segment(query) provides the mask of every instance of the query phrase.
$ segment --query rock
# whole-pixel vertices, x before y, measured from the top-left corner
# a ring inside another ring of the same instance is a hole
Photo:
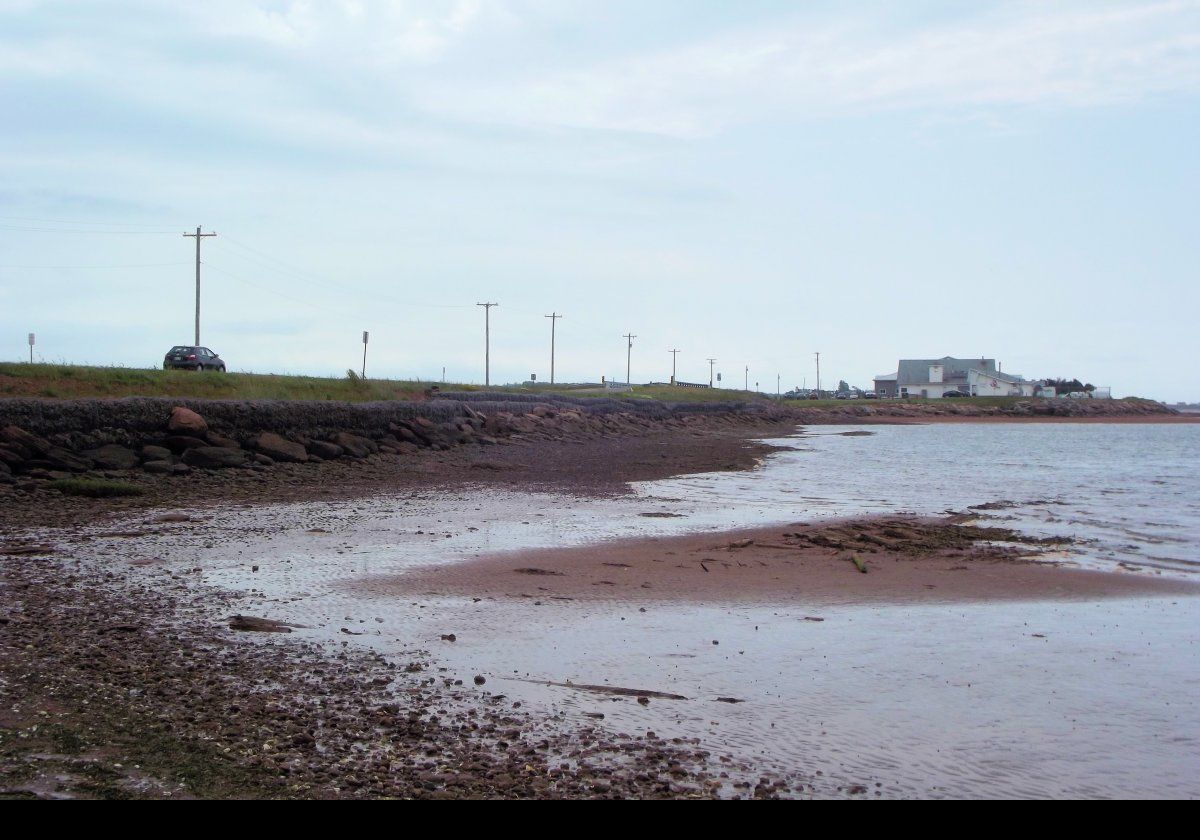
[[[0,446],[0,463],[4,463],[11,467],[18,466],[26,460],[26,457],[22,455],[13,448],[10,447]]]
[[[270,457],[261,453],[254,453],[253,458],[256,465],[266,467],[273,466],[276,462]]]
[[[259,435],[252,443],[253,448],[275,461],[282,462],[302,463],[308,461],[308,454],[305,448],[301,444],[290,441],[275,433],[267,432]]]
[[[247,462],[247,454],[240,449],[236,450],[223,447],[202,446],[188,449],[184,452],[183,461],[186,466],[207,469],[218,469],[244,466]]]
[[[154,460],[145,462],[142,468],[147,472],[154,474],[167,474],[173,472],[173,466],[170,461],[164,460]]]
[[[206,447],[211,445],[205,439],[193,436],[179,435],[175,435],[167,438],[164,442],[167,447],[172,451],[176,453],[182,453],[190,448]]]
[[[84,472],[92,468],[91,460],[61,447],[51,446],[48,451],[43,455],[43,459],[50,464],[52,469],[76,472]]]
[[[95,449],[89,450],[82,454],[91,459],[99,469],[110,470],[127,470],[136,468],[138,464],[138,457],[131,449],[115,444],[108,444]]]
[[[481,686],[486,684],[486,678],[482,676],[475,676],[474,681],[475,685]]]
[[[44,455],[51,449],[51,444],[43,439],[25,431],[13,424],[0,429],[0,441],[11,443],[28,450],[31,454]]]
[[[167,423],[168,430],[177,434],[202,435],[208,431],[208,426],[206,422],[199,414],[185,407],[179,406],[173,409]]]
[[[11,469],[8,464],[3,461],[0,461],[0,476],[11,476]]]
[[[313,440],[308,443],[308,447],[310,457],[314,455],[324,460],[330,460],[338,458],[343,455],[345,450],[339,445],[325,441]]]
[[[345,432],[340,432],[333,436],[332,442],[344,449],[347,454],[357,458],[364,458],[378,451],[378,447],[373,440]]]
[[[164,446],[148,445],[142,447],[141,454],[142,458],[147,462],[156,461],[170,461],[172,457],[172,451]]]
[[[235,615],[230,618],[229,625],[230,629],[249,632],[261,632],[288,633],[292,632],[292,626],[281,622],[257,617]]]
[[[240,444],[235,440],[221,435],[209,430],[204,436],[205,440],[212,446],[216,446],[235,449],[240,448]]]

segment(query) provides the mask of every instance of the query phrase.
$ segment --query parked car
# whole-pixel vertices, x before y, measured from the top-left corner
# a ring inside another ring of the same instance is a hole
[[[947,391],[943,393],[943,397],[948,398],[960,398],[970,396],[966,393],[958,390],[951,390]]]
[[[179,369],[194,370],[200,372],[207,370],[226,371],[226,364],[217,354],[205,347],[189,346],[175,346],[165,355],[163,365],[164,370]]]
[[[878,399],[879,395],[874,392],[864,392],[862,396],[864,400],[865,399]]]

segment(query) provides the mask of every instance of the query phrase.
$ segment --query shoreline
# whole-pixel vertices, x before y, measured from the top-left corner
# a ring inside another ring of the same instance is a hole
[[[761,798],[864,794],[860,784],[834,790],[806,772],[775,773],[749,756],[729,760],[697,737],[676,738],[598,723],[596,705],[583,716],[530,708],[504,695],[506,671],[451,672],[434,636],[401,632],[399,653],[386,657],[347,638],[376,628],[366,610],[360,629],[339,611],[310,633],[243,633],[232,628],[231,615],[274,618],[283,603],[252,589],[206,584],[200,568],[212,543],[244,540],[244,525],[223,525],[221,509],[257,511],[263,504],[347,500],[389,493],[400,504],[414,492],[474,495],[500,489],[600,498],[630,494],[629,482],[694,473],[751,469],[774,449],[762,439],[804,432],[789,421],[584,437],[515,435],[497,443],[312,464],[281,464],[256,473],[198,472],[182,480],[146,475],[147,496],[112,500],[73,499],[42,491],[10,496],[0,513],[0,680],[12,700],[0,713],[0,797],[425,798]],[[361,577],[345,586],[364,600],[401,604],[418,620],[427,603],[477,600],[482,622],[501,599],[521,611],[542,601],[575,618],[598,609],[640,615],[653,600],[688,606],[774,605],[818,606],[1182,597],[1200,594],[1197,583],[1123,572],[1099,572],[1035,562],[1050,546],[959,517],[865,517],[507,553],[397,576]],[[255,532],[269,539],[301,526],[291,520],[265,522]],[[127,517],[130,531],[106,532],[106,520]],[[635,710],[645,692],[627,698]]]

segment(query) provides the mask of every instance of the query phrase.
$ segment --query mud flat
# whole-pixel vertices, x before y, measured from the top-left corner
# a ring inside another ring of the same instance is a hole
[[[396,576],[363,576],[351,585],[365,595],[403,597],[437,595],[554,600],[723,603],[874,603],[1111,598],[1115,597],[1200,595],[1200,582],[1077,568],[1057,560],[1069,539],[1031,538],[1010,529],[971,524],[969,515],[937,519],[887,517],[848,521],[613,541],[584,546],[501,553],[464,562],[418,568]]]

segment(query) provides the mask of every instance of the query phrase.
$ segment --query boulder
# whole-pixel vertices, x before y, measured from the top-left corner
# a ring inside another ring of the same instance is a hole
[[[93,467],[91,460],[61,447],[51,446],[42,459],[50,464],[52,469],[64,471],[79,472],[85,472]]]
[[[189,449],[212,446],[206,440],[201,438],[183,435],[174,435],[167,438],[164,442],[169,449],[176,453],[181,453]]]
[[[143,464],[143,469],[147,472],[154,474],[168,474],[172,472],[173,468],[171,462],[167,460],[151,460]]]
[[[252,443],[254,449],[276,462],[284,462],[303,463],[308,461],[308,453],[303,445],[288,440],[277,434],[270,432],[266,432],[257,436]]]
[[[204,436],[205,440],[212,446],[216,446],[236,449],[241,447],[237,441],[219,434],[209,431]]]
[[[0,462],[12,467],[16,466],[28,459],[13,448],[5,446],[0,446]]]
[[[336,459],[344,454],[344,449],[336,444],[317,440],[309,441],[308,447],[310,459],[314,456],[324,460]]]
[[[199,414],[185,407],[179,406],[173,409],[167,423],[167,429],[173,433],[199,436],[208,431],[207,423]]]
[[[0,442],[6,442],[14,444],[36,455],[44,455],[50,450],[51,446],[49,442],[14,425],[10,425],[0,429]]]
[[[157,461],[165,461],[170,462],[172,455],[171,450],[165,447],[152,445],[147,445],[142,448],[141,453],[142,457],[146,462]]]
[[[3,461],[0,461],[0,476],[11,476],[11,469],[8,464]]]
[[[345,453],[357,458],[364,458],[378,451],[378,447],[373,440],[345,432],[340,432],[333,436],[332,442],[341,447]]]
[[[244,466],[247,461],[247,455],[243,450],[210,446],[206,445],[187,449],[184,453],[182,460],[186,466],[207,469],[218,469]]]
[[[127,470],[136,468],[138,464],[138,457],[131,449],[115,444],[109,444],[85,452],[84,455],[92,460],[99,469],[108,470]]]

